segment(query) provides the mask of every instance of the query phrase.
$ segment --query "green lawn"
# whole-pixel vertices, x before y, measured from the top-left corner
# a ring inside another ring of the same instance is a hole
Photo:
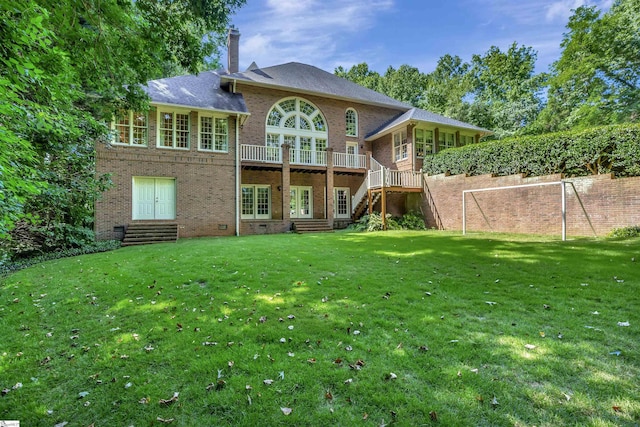
[[[621,241],[591,240],[557,241],[534,237],[417,232],[356,233],[340,232],[330,234],[257,236],[234,238],[181,240],[176,244],[135,247],[49,262],[19,272],[0,280],[0,389],[0,419],[21,420],[23,426],[130,426],[169,425],[184,426],[228,425],[375,426],[385,424],[467,426],[638,426],[640,417],[640,239]]]

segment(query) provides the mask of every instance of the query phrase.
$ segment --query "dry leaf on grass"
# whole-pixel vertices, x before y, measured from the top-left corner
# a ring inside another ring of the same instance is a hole
[[[290,415],[292,411],[292,409],[287,407],[282,407],[280,408],[284,415]]]
[[[178,401],[179,392],[174,392],[173,396],[171,398],[167,399],[160,399],[159,403],[162,405],[167,406],[172,404]]]

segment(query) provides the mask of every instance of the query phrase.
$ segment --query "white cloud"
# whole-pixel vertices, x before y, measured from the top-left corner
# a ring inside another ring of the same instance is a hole
[[[567,22],[569,18],[573,13],[573,9],[574,10],[586,4],[586,0],[562,0],[555,2],[548,6],[546,16],[546,20],[552,22],[550,21],[559,20],[565,22]]]
[[[293,61],[308,63],[326,67],[335,63],[340,47],[348,44],[349,38],[368,30],[376,24],[377,19],[394,6],[394,0],[354,0],[347,2],[340,0],[264,0],[258,5],[254,5],[255,13],[246,14],[249,18],[243,22],[235,21],[241,33],[240,46],[240,54],[241,68],[254,61],[261,67]]]

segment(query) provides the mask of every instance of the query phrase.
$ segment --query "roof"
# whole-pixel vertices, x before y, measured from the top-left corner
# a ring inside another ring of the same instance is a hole
[[[310,65],[294,62],[263,68],[248,69],[242,72],[229,74],[221,73],[222,80],[235,81],[247,84],[279,88],[284,90],[325,96],[340,99],[403,110],[410,109],[411,105],[399,101],[380,93]]]
[[[411,121],[434,124],[444,126],[449,126],[457,128],[465,129],[486,135],[492,134],[493,132],[468,123],[453,119],[434,113],[416,108],[411,109],[388,122],[373,132],[366,136],[365,140],[371,140],[376,139]]]
[[[248,110],[241,94],[233,94],[220,88],[220,76],[214,72],[207,71],[194,75],[186,75],[149,81],[144,89],[151,99],[152,103],[168,104],[173,105],[193,107],[210,110],[248,114]]]

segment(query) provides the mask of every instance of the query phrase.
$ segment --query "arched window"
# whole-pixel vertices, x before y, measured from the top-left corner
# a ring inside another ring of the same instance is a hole
[[[358,126],[357,111],[352,108],[347,109],[345,114],[346,130],[346,136],[358,137]]]
[[[326,165],[326,153],[328,132],[326,122],[320,110],[313,104],[301,98],[286,98],[273,105],[267,116],[266,125],[266,147],[278,147],[285,143],[290,144],[290,163]]]

